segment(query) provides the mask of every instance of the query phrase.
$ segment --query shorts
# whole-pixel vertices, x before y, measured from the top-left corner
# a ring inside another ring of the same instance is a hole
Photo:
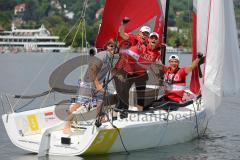
[[[81,105],[88,105],[90,104],[91,106],[95,106],[98,104],[96,103],[102,102],[103,98],[103,92],[97,92],[95,88],[94,89],[92,83],[84,82],[82,82],[79,89],[79,94],[76,98],[76,101],[75,102],[80,104]]]
[[[103,92],[98,92],[98,93],[94,95],[91,97],[84,96],[80,95],[76,96],[76,101],[74,102],[81,104],[81,105],[85,105],[90,104],[94,106],[98,104],[96,103],[102,102],[103,100]]]

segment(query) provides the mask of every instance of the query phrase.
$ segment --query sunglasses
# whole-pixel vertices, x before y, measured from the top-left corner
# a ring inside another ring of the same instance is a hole
[[[151,34],[148,32],[143,32],[141,33],[145,36],[149,36]]]
[[[150,39],[153,39],[158,40],[158,37],[156,36],[151,36]],[[174,55],[174,57],[175,57],[175,56]]]
[[[110,44],[107,46],[113,48],[115,46],[112,44]]]

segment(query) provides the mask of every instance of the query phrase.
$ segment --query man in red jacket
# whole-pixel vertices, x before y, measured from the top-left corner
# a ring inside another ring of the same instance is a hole
[[[146,106],[145,107],[144,109],[148,109],[150,107],[160,107],[167,110],[175,110],[179,108],[174,105],[173,106],[170,104],[175,103],[179,103],[183,102],[187,100],[184,93],[185,93],[186,85],[186,75],[189,73],[200,64],[204,63],[204,58],[202,53],[198,53],[198,57],[189,65],[185,67],[179,67],[180,61],[179,57],[176,55],[171,55],[169,58],[169,66],[163,65],[160,66],[160,70],[162,70],[164,74],[164,86],[165,94],[161,98]]]
[[[148,79],[148,75],[145,68],[140,65],[148,65],[153,63],[160,57],[160,53],[158,49],[159,36],[157,33],[153,32],[154,33],[151,33],[149,38],[146,41],[149,43],[143,44],[141,40],[137,44],[133,45],[128,49],[126,49],[120,50],[120,55],[121,57],[117,63],[115,67],[118,70],[122,71],[122,75],[125,79],[125,81],[121,81],[116,75],[115,81],[116,87],[116,89],[118,93],[118,103],[115,108],[124,109],[128,109],[129,105],[128,103],[129,99],[129,91],[132,85],[135,84],[137,96],[137,106],[139,111],[142,111],[144,106],[144,95],[146,87],[146,83]],[[120,114],[120,117],[123,118],[127,116],[127,115]]]
[[[183,98],[185,87],[186,89],[186,75],[192,71],[193,69],[197,67],[199,62],[203,56],[200,52],[198,55],[198,58],[193,61],[192,64],[188,65],[188,66],[180,68],[179,65],[180,61],[178,56],[176,55],[171,55],[169,58],[169,62],[170,66],[167,66],[163,65],[164,78],[165,86],[165,100],[176,102],[180,102],[185,101],[181,98]]]

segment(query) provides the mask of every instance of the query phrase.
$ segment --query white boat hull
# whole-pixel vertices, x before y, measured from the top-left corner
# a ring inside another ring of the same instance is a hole
[[[153,113],[138,115],[129,114],[128,119],[119,119],[113,122],[113,123],[118,129],[113,128],[110,122],[103,123],[101,127],[97,128],[94,124],[94,121],[89,121],[90,124],[81,126],[87,129],[77,129],[73,130],[72,134],[68,135],[62,133],[62,130],[64,122],[60,120],[55,116],[54,109],[55,106],[18,113],[5,114],[2,117],[6,130],[13,144],[25,150],[38,153],[43,133],[45,132],[47,128],[54,128],[50,133],[50,145],[48,154],[55,155],[61,155],[70,156],[79,155],[102,154],[126,151],[124,150],[123,143],[128,151],[137,150],[181,143],[189,141],[203,134],[206,128],[207,124],[206,112],[204,108],[201,108],[202,105],[198,106],[198,111],[196,103],[194,103],[194,107],[192,104],[177,111],[173,111],[168,114],[165,110],[157,111]],[[61,144],[61,138],[64,137],[70,138],[71,144]],[[122,138],[122,142],[120,137],[120,135]]]

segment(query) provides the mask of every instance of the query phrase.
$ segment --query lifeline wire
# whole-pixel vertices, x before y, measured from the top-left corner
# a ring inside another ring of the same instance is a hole
[[[108,115],[106,113],[106,115],[108,119],[108,120],[112,126],[112,127],[116,129],[119,135],[120,140],[124,149],[128,156],[130,154],[125,145],[123,141],[123,139],[120,132],[119,128],[112,123]]]

